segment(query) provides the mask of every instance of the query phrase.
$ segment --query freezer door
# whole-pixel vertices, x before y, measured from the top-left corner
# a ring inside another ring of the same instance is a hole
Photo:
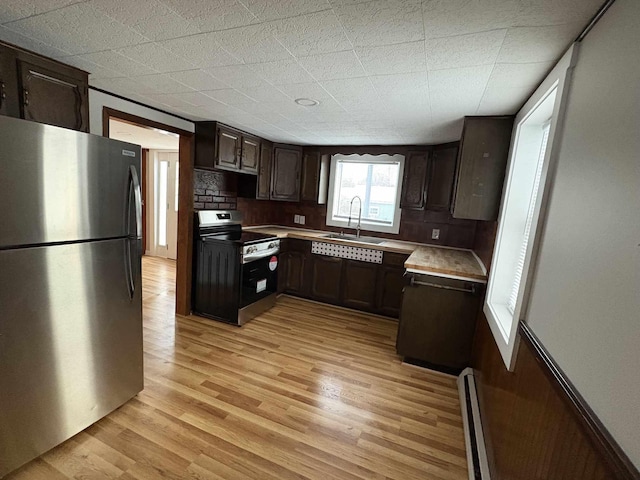
[[[0,223],[10,228],[0,228],[0,248],[24,245],[35,245],[48,243],[121,237],[128,235],[127,220],[127,209],[129,202],[130,166],[134,166],[139,178],[141,151],[139,146],[48,125],[0,116]]]
[[[123,239],[0,251],[0,397],[0,477],[69,438],[127,401],[143,388],[142,317],[140,282],[140,257],[136,257],[129,268],[126,253],[130,241]],[[129,296],[129,270],[133,270],[135,291]]]

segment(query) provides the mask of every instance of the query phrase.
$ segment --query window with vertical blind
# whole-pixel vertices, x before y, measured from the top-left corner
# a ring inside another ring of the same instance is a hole
[[[536,207],[536,202],[538,195],[543,168],[550,127],[550,119],[542,127],[542,138],[536,166],[535,175],[524,227],[521,244],[516,262],[514,277],[507,305],[509,312],[513,315],[515,310],[520,290],[521,281],[529,243],[531,230]]]

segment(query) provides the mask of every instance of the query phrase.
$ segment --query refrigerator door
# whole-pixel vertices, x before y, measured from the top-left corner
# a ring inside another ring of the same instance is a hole
[[[140,257],[136,255],[129,266],[126,253],[131,240],[122,238],[101,241],[7,250],[0,251],[0,404],[0,477],[41,454],[87,427],[137,394],[143,387],[142,316],[140,278]],[[134,291],[129,295],[130,270],[133,276]]]
[[[127,209],[129,202],[130,166],[140,175],[141,151],[139,146],[48,125],[0,116],[0,223],[12,227],[0,229],[0,248],[50,243],[122,237],[129,234]]]

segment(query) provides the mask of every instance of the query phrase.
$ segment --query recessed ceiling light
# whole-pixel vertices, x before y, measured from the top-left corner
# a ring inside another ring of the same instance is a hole
[[[320,103],[319,101],[307,98],[297,98],[299,99],[295,99],[295,103],[302,106],[307,106],[309,107],[316,106]]]

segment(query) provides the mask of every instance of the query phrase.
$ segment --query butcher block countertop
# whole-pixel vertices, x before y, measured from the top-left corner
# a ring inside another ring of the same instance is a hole
[[[379,244],[374,244],[326,237],[332,232],[278,226],[253,226],[244,229],[277,236],[279,238],[293,238],[312,241],[319,241],[405,254],[410,255],[403,266],[411,272],[440,276],[444,276],[482,282],[486,282],[486,269],[472,250],[438,246],[395,240],[386,240]]]

